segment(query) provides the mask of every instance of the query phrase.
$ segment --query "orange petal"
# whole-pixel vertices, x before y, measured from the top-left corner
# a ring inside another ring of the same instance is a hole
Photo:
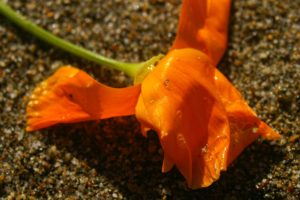
[[[162,171],[169,171],[174,163],[187,180],[190,187],[195,188],[207,186],[220,177],[220,171],[226,169],[227,161],[227,153],[229,146],[229,126],[225,111],[221,103],[214,85],[214,76],[215,68],[210,64],[210,60],[206,55],[199,51],[191,49],[185,49],[170,51],[167,56],[161,60],[153,72],[146,77],[142,84],[142,92],[137,104],[136,115],[143,127],[151,128],[157,131],[164,151],[164,161]]]
[[[215,81],[217,89],[219,92],[228,117],[230,127],[231,139],[229,152],[228,163],[232,162],[245,148],[261,135],[262,136],[267,139],[277,139],[281,136],[273,130],[258,118],[255,113],[247,104],[240,94],[228,80],[216,68],[215,77]]]
[[[27,130],[31,131],[51,126],[60,123],[72,123],[81,121],[94,120],[108,118],[115,116],[120,116],[131,115],[135,113],[135,107],[140,91],[140,86],[135,86],[124,88],[112,88],[104,85],[98,82],[81,70],[68,66],[61,68],[53,75],[43,82],[34,90],[27,107]]]
[[[213,65],[217,66],[216,65],[224,54],[227,44],[227,39],[228,25],[231,0],[183,0],[180,17],[179,24],[175,41],[174,41],[172,49],[185,48],[194,48],[199,50],[205,53],[212,59]]]

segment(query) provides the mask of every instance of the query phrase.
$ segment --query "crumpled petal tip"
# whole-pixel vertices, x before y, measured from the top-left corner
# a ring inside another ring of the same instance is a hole
[[[265,123],[261,121],[261,124],[260,122],[258,129],[257,127],[257,132],[261,133],[262,137],[269,140],[276,140],[281,138],[281,135],[276,131],[269,126]]]
[[[34,131],[34,129],[27,125],[25,129],[27,131],[25,132],[30,132]]]
[[[32,131],[36,130],[41,129],[50,125],[44,122],[49,121],[56,116],[59,109],[55,110],[54,106],[57,102],[61,102],[63,95],[64,95],[62,90],[56,88],[56,85],[62,82],[66,79],[75,75],[79,70],[70,66],[63,66],[58,70],[51,76],[47,79],[40,83],[33,91],[29,99],[26,110],[27,125],[26,130],[28,131]],[[43,123],[45,125],[40,125]]]

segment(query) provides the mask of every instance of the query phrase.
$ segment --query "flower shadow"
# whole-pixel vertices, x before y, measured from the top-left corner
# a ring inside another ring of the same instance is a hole
[[[284,155],[277,150],[267,142],[261,141],[257,141],[245,150],[242,154],[229,168],[227,172],[223,172],[219,180],[209,187],[197,190],[191,190],[187,187],[184,179],[175,167],[170,173],[161,173],[161,167],[163,155],[159,140],[155,132],[149,132],[146,139],[140,133],[139,125],[134,117],[119,118],[104,120],[98,123],[90,122],[69,126],[58,126],[46,130],[44,134],[49,144],[54,145],[60,150],[68,153],[85,166],[82,171],[95,170],[94,177],[90,178],[95,182],[99,181],[105,184],[103,188],[98,185],[92,187],[99,187],[99,192],[109,186],[109,185],[128,199],[155,199],[159,198],[170,199],[250,199],[263,198],[263,193],[255,185],[266,176],[274,164],[281,161]]]

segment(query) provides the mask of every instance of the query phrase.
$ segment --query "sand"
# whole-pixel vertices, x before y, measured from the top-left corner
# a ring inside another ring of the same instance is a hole
[[[198,190],[190,190],[179,172],[175,169],[165,174],[161,173],[162,151],[156,134],[151,131],[146,139],[140,133],[139,125],[134,117],[115,118],[107,120],[70,125],[62,125],[29,134],[25,130],[25,107],[31,92],[36,85],[50,75],[62,65],[70,64],[84,70],[105,84],[117,87],[122,87],[130,84],[130,80],[122,73],[104,68],[75,57],[42,42],[18,28],[0,15],[0,199],[190,199],[299,199],[300,191],[300,59],[300,0],[235,0],[232,5],[228,51],[218,66],[240,91],[251,106],[262,119],[282,134],[282,138],[274,143],[260,139],[248,147],[219,179],[210,187]],[[166,53],[171,45],[176,33],[180,2],[176,0],[151,0],[145,1],[137,0],[115,1],[95,0],[76,1],[66,0],[40,1],[25,1],[16,0],[7,2],[25,16],[44,28],[67,40],[109,57],[130,62],[143,61],[159,53]]]

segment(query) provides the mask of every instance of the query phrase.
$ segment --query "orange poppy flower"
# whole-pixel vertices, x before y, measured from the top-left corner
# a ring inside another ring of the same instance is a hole
[[[184,0],[183,2],[177,37],[171,50],[146,77],[141,84],[125,88],[114,88],[108,87],[96,81],[84,72],[73,67],[63,67],[34,90],[27,108],[27,130],[35,130],[43,128],[59,123],[69,123],[135,114],[142,126],[143,133],[150,129],[157,130],[164,153],[164,159],[162,169],[163,173],[170,170],[175,165],[187,180],[189,187],[194,188],[207,187],[219,178],[220,174],[242,151],[246,147],[260,135],[268,139],[275,139],[280,136],[259,119],[231,83],[215,68],[215,64],[219,61],[225,50],[227,39],[227,26],[230,0],[198,0]]]
[[[229,163],[236,158],[237,155],[260,135],[269,139],[275,139],[280,136],[259,119],[234,87],[230,83],[211,63],[209,58],[201,52],[194,49],[182,49],[171,51],[160,61],[155,70],[146,77],[143,82],[141,88],[141,94],[138,101],[136,111],[136,115],[142,126],[142,130],[146,131],[150,129],[156,130],[159,136],[164,152],[164,158],[162,170],[164,172],[169,171],[174,164],[187,180],[189,187],[194,188],[205,187],[211,184],[220,177],[220,170],[225,170]]]

